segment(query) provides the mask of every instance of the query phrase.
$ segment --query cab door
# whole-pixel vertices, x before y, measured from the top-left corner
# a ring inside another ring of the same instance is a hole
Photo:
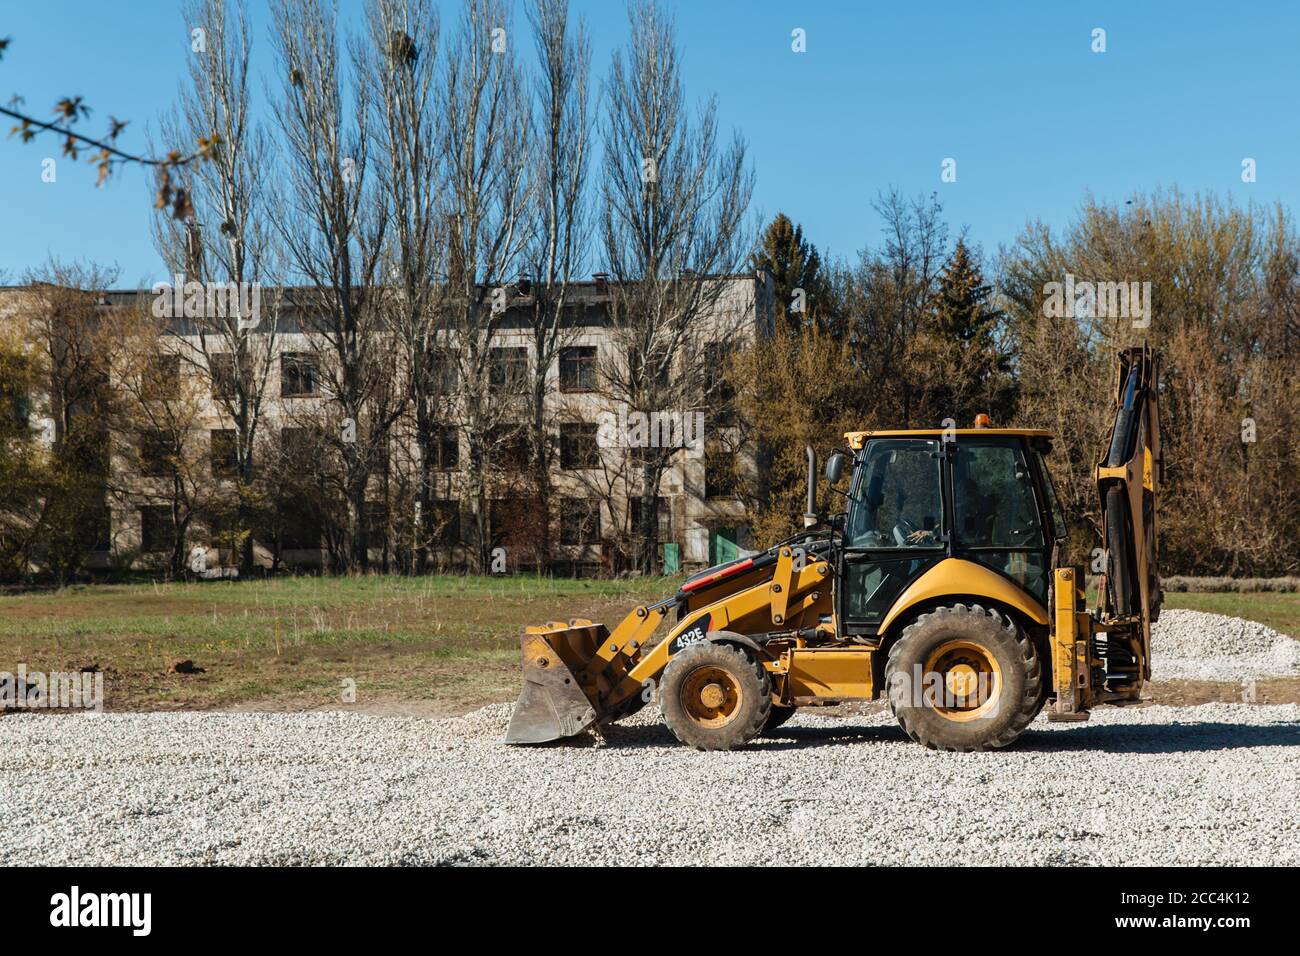
[[[910,583],[946,556],[951,536],[943,477],[943,443],[936,439],[884,438],[869,440],[861,453],[844,529],[837,608],[844,634],[875,634],[896,598]]]
[[[1051,543],[1046,532],[1048,503],[1040,498],[1026,448],[1018,438],[991,436],[987,438],[963,438],[950,450],[954,555],[983,565],[1015,583],[1046,606]]]

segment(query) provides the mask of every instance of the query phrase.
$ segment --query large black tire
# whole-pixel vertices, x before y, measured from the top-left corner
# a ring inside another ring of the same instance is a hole
[[[798,708],[776,704],[772,704],[768,718],[764,726],[763,731],[765,733],[780,727],[792,717],[796,712]]]
[[[957,604],[924,613],[905,629],[888,654],[885,677],[891,711],[909,737],[931,749],[951,751],[980,751],[1008,746],[1021,734],[1040,710],[1043,698],[1041,666],[1032,641],[1014,622],[994,610]],[[937,687],[948,688],[947,675],[953,673],[956,686],[971,694],[972,677],[986,667],[988,691],[983,697],[935,697],[920,692],[930,673],[944,675]]]
[[[763,730],[771,712],[771,682],[766,670],[747,648],[737,645],[705,641],[686,648],[673,657],[665,670],[659,690],[660,709],[667,726],[682,743],[700,750],[729,750],[749,742]]]

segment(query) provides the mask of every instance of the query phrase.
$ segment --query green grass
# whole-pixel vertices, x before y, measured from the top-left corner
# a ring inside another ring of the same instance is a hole
[[[1259,592],[1242,594],[1230,593],[1206,593],[1172,592],[1165,595],[1165,606],[1171,608],[1187,608],[1225,615],[1242,617],[1261,622],[1278,631],[1300,638],[1300,593],[1277,593]]]
[[[95,664],[105,670],[109,707],[216,706],[298,695],[323,704],[336,700],[342,678],[356,680],[359,696],[412,698],[455,707],[512,696],[517,687],[518,633],[525,624],[585,615],[613,624],[638,603],[673,593],[679,579],[590,580],[440,576],[417,578],[371,576],[350,578],[289,578],[266,581],[78,586],[53,592],[0,596],[0,670],[13,671],[21,661],[31,670],[69,670]],[[192,675],[167,673],[171,663],[191,659],[205,672]]]

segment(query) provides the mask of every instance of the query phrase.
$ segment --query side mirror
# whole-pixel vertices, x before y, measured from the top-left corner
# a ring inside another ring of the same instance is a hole
[[[833,485],[837,483],[842,476],[846,460],[846,456],[842,453],[836,451],[827,461],[825,471],[825,476],[828,482]]]

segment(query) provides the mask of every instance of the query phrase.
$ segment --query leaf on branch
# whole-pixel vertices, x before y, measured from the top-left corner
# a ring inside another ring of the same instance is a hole
[[[89,107],[84,105],[82,96],[65,97],[57,102],[53,110],[54,113],[71,123],[75,123],[78,119],[88,117],[91,111]]]
[[[79,152],[76,139],[72,135],[68,135],[65,139],[62,152],[64,156],[69,157],[74,161],[79,157]]]
[[[210,137],[199,137],[197,141],[198,145],[198,149],[197,154],[200,159],[211,159],[214,155],[217,148],[222,142],[220,137],[217,133],[213,132]]]
[[[12,127],[9,133],[10,136],[19,135],[22,142],[26,143],[31,141],[36,135],[36,130],[32,128],[30,120],[24,119],[21,123]]]
[[[172,203],[173,188],[171,184],[170,173],[165,165],[158,170],[158,185],[154,205],[154,209],[163,209]]]
[[[2,59],[4,54],[12,40],[12,36],[8,37],[0,38],[0,59]]]
[[[97,188],[101,186],[107,181],[111,173],[111,154],[106,148],[91,156],[89,161],[97,166],[98,172],[96,183]]]
[[[114,141],[126,126],[129,125],[129,121],[121,121],[110,115],[110,129],[107,137],[110,142]]]

